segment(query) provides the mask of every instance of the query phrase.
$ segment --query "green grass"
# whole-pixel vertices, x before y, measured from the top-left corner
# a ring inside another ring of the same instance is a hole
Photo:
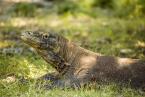
[[[10,84],[6,83],[1,83],[0,92],[1,92],[0,96],[3,97],[49,97],[47,96],[56,97],[61,97],[59,96],[66,97],[121,97],[144,97],[144,95],[142,91],[137,91],[129,88],[123,87],[125,88],[115,85],[117,84],[103,85],[96,85],[96,88],[94,89],[84,89],[76,90],[68,89],[60,90],[62,89],[45,90],[39,88],[35,88],[35,83],[30,81],[31,82],[25,83],[15,82]]]
[[[95,13],[88,12],[89,9],[85,9],[81,10],[73,9],[73,6],[62,6],[64,5],[59,6],[61,10],[59,12],[54,8],[50,9],[53,11],[45,11],[47,10],[42,8],[38,8],[34,5],[21,4],[23,5],[19,5],[6,15],[11,17],[7,19],[1,19],[0,22],[0,97],[58,97],[62,96],[63,97],[145,97],[145,93],[142,91],[133,89],[129,86],[121,86],[115,83],[111,83],[107,85],[103,84],[104,85],[96,84],[95,88],[89,89],[91,88],[77,90],[67,89],[63,90],[59,89],[50,90],[46,90],[35,88],[35,83],[36,85],[35,79],[49,72],[55,71],[49,64],[48,64],[28,46],[23,43],[20,39],[20,33],[27,30],[39,30],[46,31],[51,30],[59,32],[63,32],[61,34],[74,42],[79,45],[90,50],[107,55],[135,58],[145,59],[145,18],[135,17],[137,18],[121,18],[110,15],[112,12],[109,14],[108,10],[98,9],[94,9]],[[32,7],[32,13],[28,12]],[[23,51],[18,51],[20,47]],[[83,6],[88,6],[84,4]],[[63,12],[67,10],[67,12]]]

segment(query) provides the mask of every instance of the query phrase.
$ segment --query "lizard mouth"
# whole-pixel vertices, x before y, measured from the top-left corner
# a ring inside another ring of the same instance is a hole
[[[21,35],[21,37],[20,37],[22,41],[27,41],[27,39],[25,35]]]
[[[21,34],[21,38],[23,41],[27,43],[28,42],[29,43],[33,42],[31,40],[31,36],[28,34],[24,32],[24,33]]]
[[[31,35],[25,32],[24,31],[21,35],[21,39],[24,41],[29,41],[31,39]]]
[[[38,47],[39,45],[39,43],[35,37],[33,37],[27,33],[25,32],[21,34],[21,40],[25,42],[27,44],[33,47]]]

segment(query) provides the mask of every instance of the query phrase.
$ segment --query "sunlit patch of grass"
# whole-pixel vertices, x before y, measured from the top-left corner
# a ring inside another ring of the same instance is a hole
[[[20,95],[21,95],[26,91],[28,91],[26,90],[30,88],[29,87],[30,83],[28,82],[29,83],[24,83],[23,81],[23,83],[17,80],[18,81],[16,81],[12,83],[1,82],[0,80],[0,96],[3,97],[20,97]]]
[[[22,27],[31,25],[35,25],[36,24],[34,19],[33,18],[29,19],[31,18],[27,19],[29,18],[20,17],[22,18],[18,17],[17,18],[13,18],[10,20],[10,24],[14,27]]]
[[[137,41],[137,43],[135,45],[136,47],[145,48],[145,42],[141,41]]]
[[[14,43],[10,41],[0,41],[0,48],[3,48],[11,46],[15,44],[16,43]]]
[[[37,62],[39,63],[37,63],[33,61],[31,61],[31,59],[33,60],[32,58],[34,57],[30,55],[26,56],[16,55],[1,55],[0,58],[0,73],[1,77],[5,77],[10,74],[13,74],[17,76],[23,76],[29,78],[35,78],[40,76],[46,73],[47,67],[46,63],[42,60],[41,59],[37,59]],[[37,65],[38,64],[40,65]]]
[[[11,57],[13,56],[4,56],[6,55],[2,56],[4,55],[0,56],[0,60],[2,60],[0,62],[1,66],[0,64],[1,69],[0,67],[0,73],[1,77],[4,76],[6,76],[10,74],[14,74],[18,75],[20,74],[23,75],[21,74],[26,75],[29,73],[29,69],[26,65],[22,65],[21,63],[23,59],[22,57],[15,56]],[[19,60],[14,60],[17,58]]]
[[[34,18],[20,17],[12,17],[10,18],[6,21],[1,23],[4,24],[0,26],[3,27],[7,27],[8,30],[11,26],[12,27],[14,28],[15,27],[19,28],[26,27],[31,25],[35,25],[36,23],[36,19]]]
[[[31,93],[35,91],[36,94],[37,92],[35,88],[35,83],[31,83],[33,82],[33,79],[39,78],[41,76],[49,72],[46,71],[49,69],[51,69],[52,70],[50,66],[39,57],[37,56],[34,57],[34,55],[29,53],[30,54],[19,55],[15,54],[5,55],[0,55],[0,97],[16,97],[25,96],[31,95]],[[23,79],[23,78],[27,80],[26,81],[24,80]],[[31,80],[32,78],[32,82]]]

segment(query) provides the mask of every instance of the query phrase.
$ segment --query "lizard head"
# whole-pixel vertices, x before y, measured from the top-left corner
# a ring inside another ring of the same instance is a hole
[[[55,33],[50,32],[46,33],[37,31],[38,32],[34,32],[28,31],[27,32],[23,32],[21,36],[21,39],[27,44],[38,50],[53,50],[57,48],[58,48],[58,35]]]
[[[58,72],[61,72],[64,67],[64,65],[67,63],[64,61],[64,57],[63,59],[62,56],[58,54],[61,50],[60,50],[63,44],[64,45],[66,42],[67,44],[67,39],[66,39],[60,35],[56,33],[48,32],[49,33],[39,32],[34,32],[28,31],[23,33],[22,32],[21,38],[24,42],[34,48],[38,53],[39,54],[49,63],[52,64],[53,67],[57,69]]]

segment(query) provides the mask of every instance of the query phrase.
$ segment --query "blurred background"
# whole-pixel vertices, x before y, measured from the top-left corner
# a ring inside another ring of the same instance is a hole
[[[27,79],[32,78],[36,78],[48,72],[53,71],[53,69],[42,59],[35,52],[32,48],[26,45],[20,40],[20,36],[21,32],[26,31],[50,31],[48,30],[54,31],[60,33],[65,37],[79,45],[87,49],[106,55],[110,55],[114,56],[136,58],[145,59],[145,0],[0,0],[0,83],[7,84],[5,83],[13,82],[22,77]],[[2,89],[0,86],[0,92],[4,92],[1,94],[10,95],[14,92],[7,92],[10,91],[14,91],[13,86],[9,89]]]

